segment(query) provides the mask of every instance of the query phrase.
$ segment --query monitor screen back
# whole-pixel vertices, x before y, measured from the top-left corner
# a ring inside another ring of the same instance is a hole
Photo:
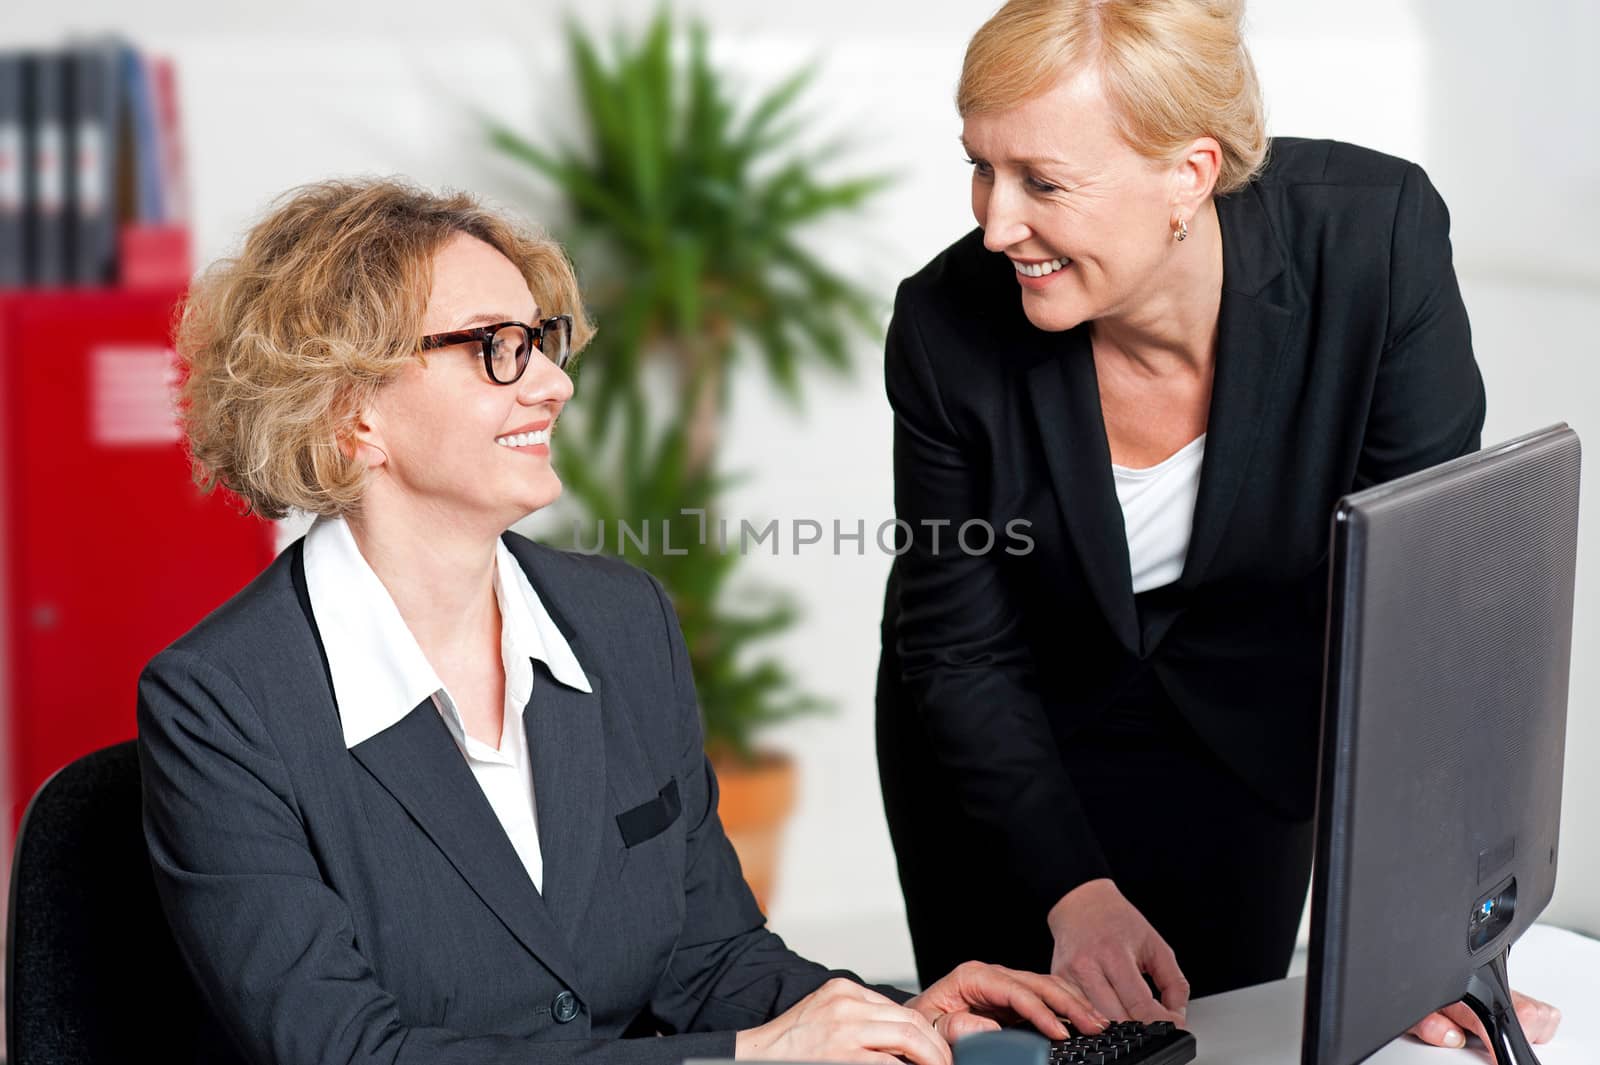
[[[1557,426],[1342,499],[1334,518],[1316,866],[1303,1047],[1303,1065],[1349,1065],[1365,1058],[1435,1008],[1460,999],[1471,973],[1514,941],[1548,903],[1555,880],[1575,572],[1580,450],[1576,434]]]

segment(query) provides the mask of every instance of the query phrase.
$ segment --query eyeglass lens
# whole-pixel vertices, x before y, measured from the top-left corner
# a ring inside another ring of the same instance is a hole
[[[496,332],[491,339],[489,364],[490,374],[496,382],[508,384],[518,380],[524,371],[532,352],[531,331],[521,325],[507,325]],[[564,369],[570,357],[570,321],[564,317],[555,317],[543,322],[539,347],[543,354],[559,368]]]
[[[491,375],[497,382],[510,383],[516,380],[525,368],[531,352],[530,336],[526,328],[520,325],[507,325],[496,332],[491,339],[489,366]]]
[[[570,357],[571,319],[563,315],[546,320],[543,324],[543,331],[541,349],[545,356],[559,368],[565,369]]]

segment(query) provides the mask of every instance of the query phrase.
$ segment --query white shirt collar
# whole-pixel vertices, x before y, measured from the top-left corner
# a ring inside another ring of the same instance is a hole
[[[347,523],[341,518],[319,518],[305,537],[303,561],[311,607],[326,654],[347,748],[351,748],[400,721],[423,701],[444,691],[444,686],[422,652],[389,593],[360,552]],[[573,652],[504,541],[497,541],[495,589],[502,616],[502,645],[505,658],[540,659],[558,682],[589,694],[593,691]]]

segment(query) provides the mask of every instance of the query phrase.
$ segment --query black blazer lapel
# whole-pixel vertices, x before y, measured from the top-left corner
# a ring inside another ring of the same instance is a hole
[[[1207,439],[1189,547],[1179,585],[1190,592],[1200,585],[1223,539],[1250,466],[1250,460],[1282,378],[1287,340],[1294,334],[1303,303],[1254,185],[1216,201],[1223,239],[1224,281],[1219,318],[1215,372],[1207,426]]]
[[[1081,326],[1060,335],[1029,329],[1024,333],[1029,342],[1051,349],[1028,371],[1027,388],[1037,423],[1048,471],[1061,514],[1081,560],[1087,580],[1112,631],[1128,650],[1138,653],[1140,639],[1124,525],[1114,483],[1088,329]]]
[[[478,895],[522,945],[567,983],[575,985],[578,973],[563,936],[559,935],[545,905],[431,699],[423,701],[398,723],[355,746],[350,752],[406,810]]]
[[[576,948],[578,929],[589,901],[603,842],[607,838],[606,761],[601,698],[593,669],[586,670],[594,695],[567,687],[556,680],[536,659],[533,692],[523,718],[528,739],[544,868],[544,897],[555,923]]]

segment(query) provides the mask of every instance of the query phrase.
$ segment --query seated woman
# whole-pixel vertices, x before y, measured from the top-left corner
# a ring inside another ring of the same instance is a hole
[[[230,489],[266,518],[302,509],[319,519],[256,580],[150,663],[138,688],[146,835],[160,897],[178,944],[212,1012],[203,1060],[266,1062],[676,1062],[691,1056],[949,1064],[949,1039],[1018,1016],[1061,1038],[1060,1014],[1095,1032],[1105,1021],[1066,980],[969,963],[917,995],[867,986],[794,955],[764,924],[721,827],[685,649],[671,605],[651,577],[618,562],[557,552],[505,531],[560,494],[549,439],[573,387],[563,367],[591,333],[563,252],[462,195],[436,196],[392,181],[330,182],[297,191],[251,231],[238,258],[218,262],[191,290],[177,338],[188,371],[182,407],[198,479]]]

